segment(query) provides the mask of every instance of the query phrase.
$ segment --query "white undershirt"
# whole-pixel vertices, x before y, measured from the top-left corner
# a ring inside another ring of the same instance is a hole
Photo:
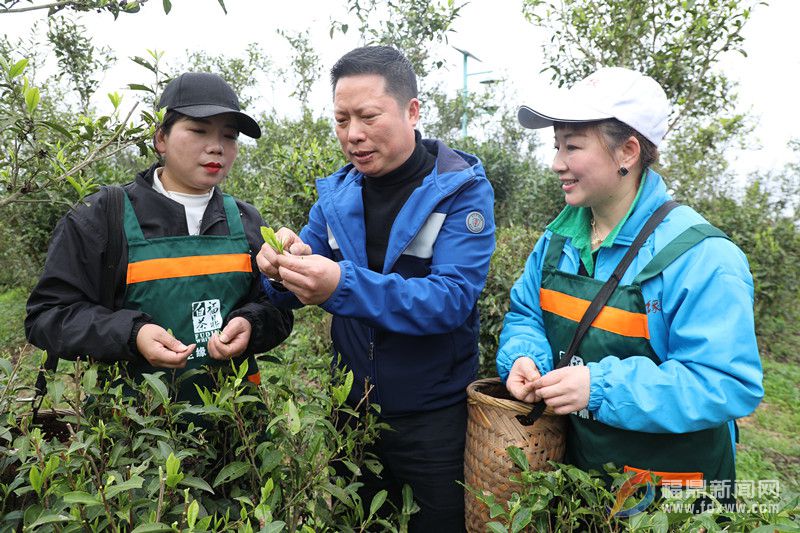
[[[196,195],[175,192],[166,190],[161,181],[160,177],[163,167],[158,167],[154,173],[154,189],[165,196],[183,205],[184,207],[188,230],[190,235],[199,235],[203,215],[210,200],[213,193],[213,188],[207,193]]]

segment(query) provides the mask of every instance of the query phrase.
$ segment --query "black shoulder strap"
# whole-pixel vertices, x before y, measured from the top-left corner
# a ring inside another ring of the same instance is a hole
[[[115,274],[121,259],[122,249],[123,230],[124,190],[119,186],[105,186],[108,193],[106,205],[107,235],[107,242],[105,262],[103,273],[103,288],[101,296],[101,301],[106,308],[113,309],[115,302]]]
[[[124,192],[121,186],[102,186],[106,191],[105,209],[107,225],[107,243],[102,273],[101,302],[104,306],[110,309],[114,309],[115,289],[115,274],[117,266],[121,260],[122,246],[122,223]],[[36,422],[37,415],[47,389],[46,372],[57,369],[59,359],[57,355],[47,351],[44,367],[39,370],[35,385],[35,393],[33,401],[33,410],[32,421]]]
[[[673,200],[669,200],[660,206],[647,221],[616,268],[607,281],[601,288],[590,304],[578,325],[574,335],[566,352],[555,367],[557,369],[568,365],[572,357],[576,352],[589,328],[619,284],[626,271],[646,240],[654,230],[663,220],[670,211],[680,205]],[[542,414],[547,406],[541,401],[536,403],[528,415],[516,415],[522,425],[532,425]]]

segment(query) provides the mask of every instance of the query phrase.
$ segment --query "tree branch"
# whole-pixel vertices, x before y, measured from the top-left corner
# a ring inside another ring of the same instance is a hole
[[[54,2],[49,4],[35,5],[30,6],[26,7],[14,8],[0,8],[0,14],[5,14],[26,12],[43,9],[57,8],[66,6],[70,4],[74,4],[76,2],[73,0],[61,0],[63,1]]]

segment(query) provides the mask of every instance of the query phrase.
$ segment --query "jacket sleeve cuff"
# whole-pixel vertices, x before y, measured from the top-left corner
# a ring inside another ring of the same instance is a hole
[[[320,304],[320,307],[331,314],[336,314],[336,310],[342,305],[342,301],[346,299],[349,284],[349,278],[353,277],[352,269],[354,268],[350,261],[339,261],[338,263],[340,270],[340,277],[336,288],[329,298],[324,302]]]
[[[499,376],[504,383],[505,383],[512,367],[517,360],[522,357],[527,357],[533,361],[541,375],[544,375],[541,366],[534,356],[520,352],[519,353],[515,353],[506,357],[496,359],[496,364]]]
[[[130,336],[128,342],[128,347],[131,353],[137,358],[143,358],[142,354],[139,351],[137,345],[137,337],[139,332],[144,325],[152,323],[152,321],[148,318],[137,318],[133,323]]]
[[[277,307],[284,309],[294,309],[302,307],[303,305],[292,292],[287,289],[278,281],[272,280],[261,274],[261,283],[264,293],[272,304]]]
[[[587,409],[591,412],[595,414],[601,405],[605,396],[605,389],[607,384],[605,375],[606,371],[599,363],[591,362],[587,364],[590,372],[590,394]]]

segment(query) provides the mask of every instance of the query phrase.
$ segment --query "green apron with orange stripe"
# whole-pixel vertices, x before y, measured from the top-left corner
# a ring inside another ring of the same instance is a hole
[[[154,367],[146,363],[128,365],[129,373],[137,380],[145,373],[166,372],[173,379],[179,381],[176,400],[201,404],[195,386],[214,389],[214,380],[209,371],[222,367],[230,368],[232,362],[214,360],[208,355],[207,343],[213,333],[221,330],[227,316],[248,293],[252,283],[252,266],[249,246],[236,202],[230,195],[222,194],[229,235],[193,235],[145,239],[129,198],[126,193],[124,205],[124,230],[128,245],[127,287],[123,307],[143,311],[152,317],[154,323],[171,330],[174,337],[186,345],[197,344],[184,369],[173,370]],[[252,355],[233,359],[238,364],[248,359],[248,380],[255,383],[259,381],[258,367]],[[180,375],[192,369],[206,370],[179,380]]]
[[[613,463],[619,468],[636,471],[650,471],[661,477],[664,484],[696,487],[714,480],[734,482],[735,467],[730,433],[727,424],[701,431],[680,434],[639,432],[612,427],[595,420],[587,409],[569,415],[566,461],[584,470],[594,469],[603,472],[603,464]],[[599,361],[610,354],[621,359],[636,356],[648,357],[657,365],[662,362],[649,343],[648,317],[641,288],[642,284],[660,273],[684,252],[707,237],[728,237],[711,225],[704,224],[691,227],[677,237],[653,258],[629,285],[619,285],[590,327],[569,364],[573,366]],[[544,262],[540,294],[545,331],[556,361],[566,352],[583,314],[604,283],[593,278],[558,271],[558,263],[567,238],[554,233],[550,240]]]

